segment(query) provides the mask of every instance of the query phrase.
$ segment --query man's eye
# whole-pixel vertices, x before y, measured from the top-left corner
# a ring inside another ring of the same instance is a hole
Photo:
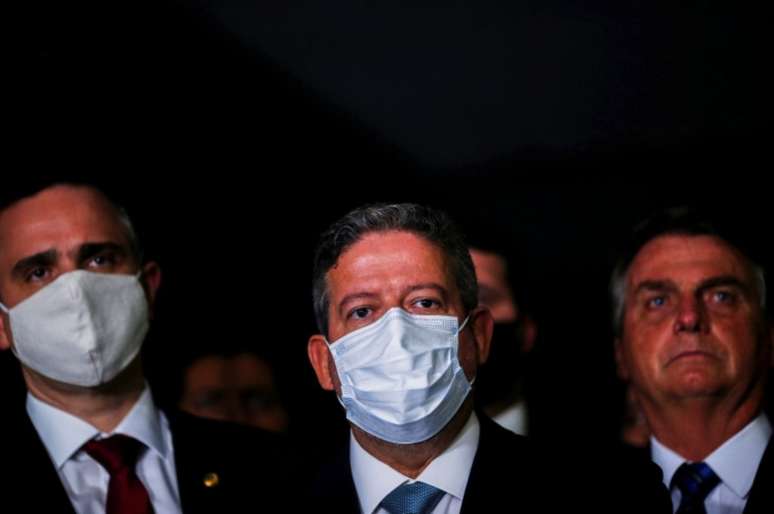
[[[666,303],[666,297],[664,296],[655,296],[657,297],[650,298],[647,302],[647,306],[653,308],[658,308],[663,307]]]
[[[368,315],[371,311],[371,309],[366,307],[361,307],[355,309],[351,311],[350,317],[354,319],[363,319],[368,316]]]
[[[439,305],[439,303],[432,299],[424,298],[416,301],[413,303],[418,307],[427,309],[432,308],[438,305]]]
[[[93,266],[99,267],[108,265],[112,264],[116,261],[113,256],[108,254],[101,254],[96,256],[95,256],[90,260],[90,264]]]
[[[48,274],[48,269],[41,267],[34,268],[28,273],[27,278],[28,281],[38,281],[46,278]]]
[[[735,300],[735,296],[731,292],[727,291],[715,291],[712,295],[712,300],[717,303],[722,303],[726,304],[731,303]]]

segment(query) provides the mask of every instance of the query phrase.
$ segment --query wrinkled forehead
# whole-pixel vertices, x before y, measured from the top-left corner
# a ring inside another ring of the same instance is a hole
[[[85,242],[112,242],[129,247],[130,243],[128,228],[121,219],[119,210],[100,192],[92,188],[81,186],[54,186],[29,197],[21,199],[0,212],[0,262],[16,259],[53,249],[64,253]]]
[[[629,267],[627,284],[630,289],[645,280],[667,280],[687,283],[696,282],[714,277],[724,276],[735,277],[741,282],[754,285],[755,281],[753,266],[747,257],[738,249],[719,237],[704,235],[663,235],[655,238],[646,243],[638,252]]]
[[[335,265],[326,273],[331,298],[335,300],[350,293],[354,290],[374,290],[403,288],[408,285],[426,283],[438,283],[449,289],[454,289],[454,284],[449,266],[449,260],[439,245],[411,232],[395,231],[369,233],[341,253]]]

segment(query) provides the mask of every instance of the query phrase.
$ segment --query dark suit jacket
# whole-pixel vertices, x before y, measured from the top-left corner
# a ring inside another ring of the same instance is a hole
[[[278,504],[284,499],[283,488],[287,482],[283,467],[286,461],[283,448],[284,443],[272,434],[240,426],[203,419],[181,413],[167,413],[173,440],[178,484],[183,512],[187,514],[255,512],[279,512],[285,510]],[[28,416],[24,415],[16,420],[6,418],[0,431],[3,435],[3,464],[0,468],[0,509],[4,512],[37,512],[51,514],[74,514],[74,510],[47,452]],[[204,482],[205,474],[216,473],[219,479],[217,486],[207,487]]]
[[[527,439],[504,429],[480,412],[477,413],[481,428],[479,444],[463,498],[461,514],[500,512],[534,513],[557,512],[567,509],[574,511],[594,509],[604,505],[607,497],[613,511],[620,512],[650,514],[671,514],[671,505],[668,493],[661,483],[660,469],[652,463],[634,466],[627,458],[625,466],[613,465],[606,473],[612,484],[590,479],[594,473],[589,473],[589,468],[597,466],[581,465],[575,474],[567,472],[567,468],[577,464],[567,459],[558,463],[553,454],[533,447]],[[350,466],[347,446],[334,460],[323,467],[312,484],[309,497],[317,512],[360,513],[359,504]],[[624,508],[617,508],[617,501],[626,501]],[[615,460],[619,464],[625,461],[618,455]]]
[[[771,514],[774,510],[774,436],[769,441],[768,445],[758,469],[748,499],[744,514]]]

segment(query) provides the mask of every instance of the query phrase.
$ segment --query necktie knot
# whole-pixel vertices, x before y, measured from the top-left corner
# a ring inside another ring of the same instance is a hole
[[[391,514],[426,514],[430,513],[444,496],[445,492],[431,485],[421,482],[416,482],[412,483],[405,483],[395,489],[383,499],[381,506]]]
[[[154,510],[147,491],[145,487],[136,474],[135,468],[139,457],[147,447],[142,442],[125,435],[117,434],[104,439],[89,441],[83,446],[83,450],[99,463],[109,473],[109,477],[105,508],[105,514],[153,514]]]
[[[87,442],[83,447],[86,452],[106,469],[111,476],[125,469],[133,470],[140,454],[145,448],[144,444],[134,438],[120,434],[116,434],[107,438],[98,440],[94,439]]]
[[[676,487],[681,491],[682,497],[677,513],[679,514],[700,513],[706,512],[704,506],[704,501],[711,491],[720,483],[720,479],[708,465],[702,462],[697,463],[683,463],[675,473],[671,483],[671,487]]]

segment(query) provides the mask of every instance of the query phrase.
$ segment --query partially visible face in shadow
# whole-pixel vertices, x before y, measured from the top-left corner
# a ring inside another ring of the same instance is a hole
[[[179,407],[183,410],[198,416],[234,422],[278,432],[286,430],[288,423],[287,413],[279,398],[272,370],[266,361],[251,353],[243,353],[232,356],[208,355],[195,360],[185,372],[183,394]]]

